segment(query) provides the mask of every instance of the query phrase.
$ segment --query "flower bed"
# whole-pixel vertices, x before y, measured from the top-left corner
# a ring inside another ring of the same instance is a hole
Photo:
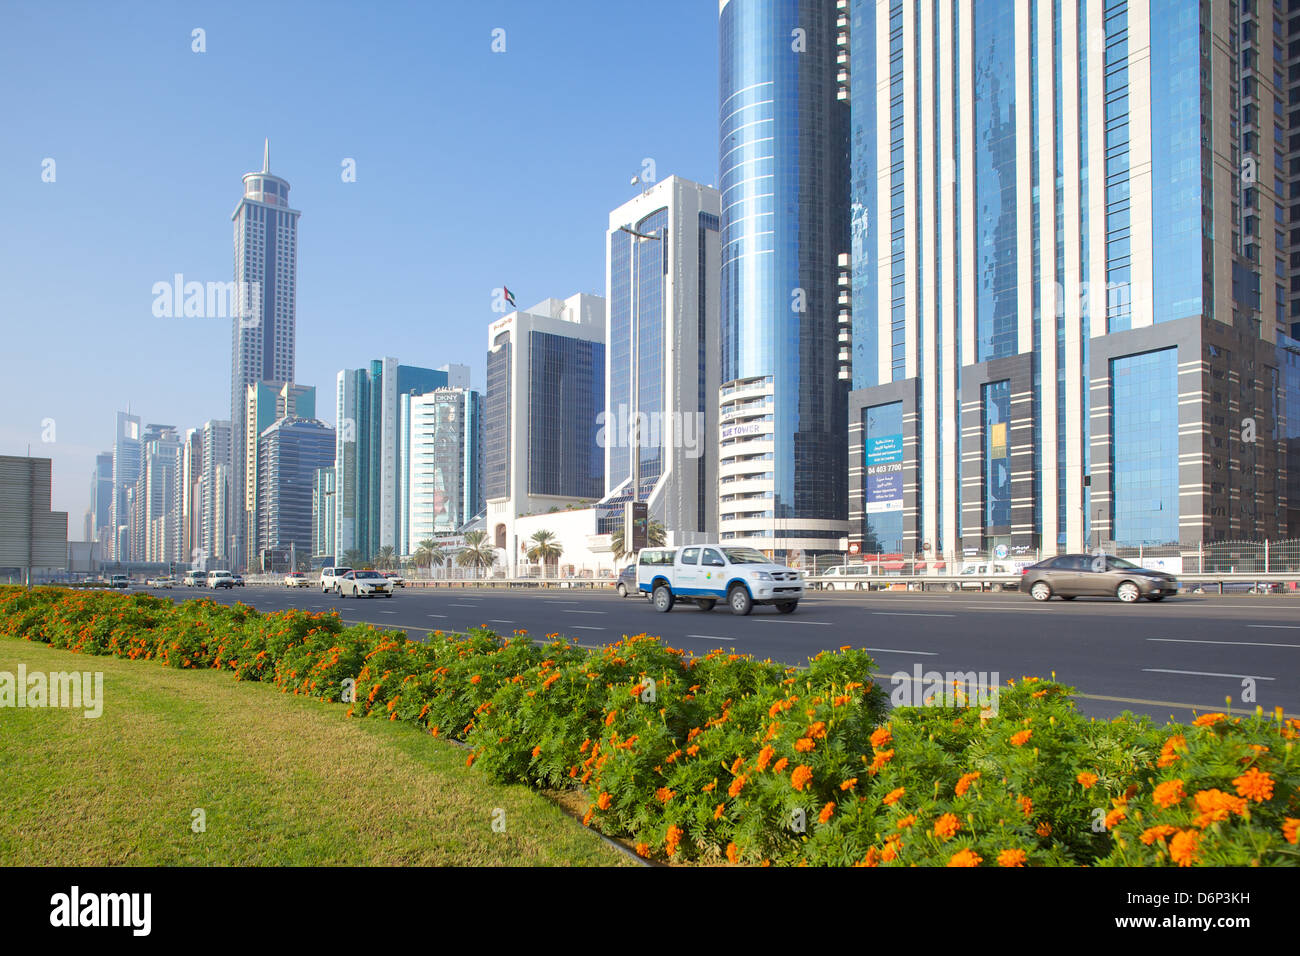
[[[679,861],[832,865],[1296,865],[1300,814],[1300,775],[1295,750],[1300,721],[1207,713],[1190,725],[1156,725],[1128,714],[1111,721],[1092,721],[1076,712],[1067,686],[1028,677],[1001,690],[997,717],[983,717],[976,708],[910,707],[888,711],[868,654],[847,647],[820,654],[800,669],[718,651],[696,658],[643,634],[594,652],[559,640],[537,645],[522,632],[503,638],[481,629],[418,640],[368,625],[344,627],[337,615],[292,611],[262,614],[246,606],[50,588],[0,588],[0,633],[82,653],[152,660],[172,667],[228,669],[237,679],[271,682],[283,691],[341,702],[349,715],[401,721],[468,746],[466,761],[496,778],[551,789],[578,789],[589,798],[583,823],[630,841],[643,856]]]

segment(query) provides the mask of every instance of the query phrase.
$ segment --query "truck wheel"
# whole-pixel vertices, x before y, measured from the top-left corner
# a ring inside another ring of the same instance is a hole
[[[716,600],[712,599],[701,599],[696,602],[698,608],[702,611],[712,611],[716,604]]]
[[[798,600],[792,601],[783,601],[776,604],[778,611],[782,614],[789,614],[794,612],[797,608]]]
[[[670,612],[675,602],[673,594],[667,586],[661,584],[654,589],[653,596],[653,601],[655,609],[660,612]]]
[[[733,614],[742,616],[747,615],[752,611],[753,602],[747,589],[744,585],[738,584],[733,586],[728,595],[728,600]]]

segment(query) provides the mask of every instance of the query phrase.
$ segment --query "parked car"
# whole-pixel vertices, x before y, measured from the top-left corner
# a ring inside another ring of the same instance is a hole
[[[1069,554],[1046,559],[1023,570],[1020,590],[1027,591],[1035,600],[1046,602],[1056,595],[1067,601],[1079,596],[1114,596],[1126,603],[1134,603],[1143,597],[1155,602],[1178,592],[1177,580],[1167,573],[1143,568],[1123,559],[1109,555]]]
[[[175,583],[170,576],[162,576],[148,579],[146,583],[149,588],[160,589],[164,588],[169,589],[173,588]]]
[[[129,587],[130,581],[129,577],[124,574],[115,574],[110,576],[108,583],[108,587],[125,589]]]
[[[226,570],[213,570],[208,573],[207,580],[207,586],[213,588],[223,588],[230,589],[234,587],[234,578],[230,571]]]
[[[244,587],[245,583],[241,574],[237,573],[231,573],[232,581],[235,586]]]
[[[866,578],[880,573],[875,566],[862,563],[830,566],[820,575],[825,579],[821,584],[822,589],[830,591],[851,589],[855,590],[870,589],[872,584]]]
[[[641,594],[637,587],[637,564],[631,564],[622,569],[615,582],[615,590],[620,598],[625,598],[631,595]]]
[[[754,548],[717,545],[690,546],[678,549],[642,549],[638,556],[637,571],[638,590],[650,594],[656,611],[669,612],[678,599],[689,601],[706,611],[711,610],[719,600],[726,600],[735,615],[748,615],[755,604],[774,604],[781,614],[793,613],[803,595],[803,578],[801,572],[776,563]]]
[[[321,572],[321,592],[326,593],[332,591],[337,593],[337,587],[338,581],[353,569],[346,567],[324,567]]]
[[[405,580],[399,572],[395,571],[386,571],[382,574],[392,583],[394,587],[405,587],[406,583]]]
[[[362,596],[371,597],[381,595],[391,598],[394,593],[394,586],[384,574],[373,570],[352,570],[343,575],[336,584],[336,593],[341,597],[349,597],[358,598]]]
[[[182,583],[187,587],[200,587],[204,585],[207,577],[203,571],[195,570],[190,570],[185,573]]]
[[[306,575],[302,572],[293,571],[287,573],[283,582],[286,587],[297,588],[309,587],[310,583]]]

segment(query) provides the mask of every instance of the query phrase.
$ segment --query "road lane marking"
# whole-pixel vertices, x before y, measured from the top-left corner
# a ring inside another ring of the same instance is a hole
[[[431,618],[440,619],[445,619],[448,615],[434,614],[427,615]]]
[[[574,625],[573,627],[576,629],[592,630],[601,631],[605,630],[607,628],[596,626],[590,626]]]
[[[922,656],[938,656],[938,652],[929,652],[914,650],[895,649],[885,648],[865,647],[861,649],[873,652],[882,653],[891,653],[908,654]]]
[[[455,607],[475,609],[480,605],[476,604],[466,604],[454,603],[447,606],[451,607]]]
[[[823,622],[813,621],[793,620],[778,618],[757,618],[756,620],[765,623],[797,624],[802,625],[834,626],[833,622]]]
[[[1251,624],[1246,626],[1252,628],[1275,629],[1300,629],[1300,625],[1269,625]]]
[[[1189,639],[1147,638],[1150,641],[1199,644],[1209,644],[1235,646],[1258,646],[1282,648],[1300,648],[1300,644],[1288,644],[1257,642],[1197,640]]]
[[[608,612],[602,611],[576,610],[571,609],[567,609],[563,612],[566,613],[595,614],[603,615]]]
[[[955,617],[956,614],[915,612],[871,612],[873,616],[912,616],[935,617]]]
[[[1276,678],[1252,675],[1191,671],[1153,668],[1152,668],[1144,668],[1144,672],[1165,673],[1184,675],[1218,677],[1244,679],[1267,680],[1272,681]]]
[[[713,641],[722,641],[735,640],[732,638],[710,635],[694,634],[687,634],[686,637],[690,638]]]

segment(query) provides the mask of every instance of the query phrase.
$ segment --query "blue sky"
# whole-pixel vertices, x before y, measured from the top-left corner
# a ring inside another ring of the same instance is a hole
[[[70,538],[80,539],[94,454],[111,446],[115,410],[130,408],[145,420],[188,427],[229,415],[230,320],[154,317],[152,286],[181,272],[187,280],[227,282],[233,274],[231,215],[241,194],[241,176],[261,166],[263,138],[271,138],[271,170],[291,182],[291,205],[302,211],[298,265],[297,380],[317,387],[320,416],[332,421],[334,373],[387,354],[416,365],[469,364],[481,387],[493,288],[508,284],[523,308],[549,296],[604,292],[604,235],[609,211],[635,193],[628,180],[652,157],[659,179],[673,173],[705,183],[716,182],[717,8],[713,0],[513,2],[221,3],[3,2],[0,13],[0,291],[0,453],[53,457],[56,510],[68,510]],[[343,159],[356,162],[356,183],[341,181]],[[206,53],[192,52],[193,29],[205,30]],[[505,53],[490,49],[497,28],[505,30]],[[41,181],[45,159],[54,159],[55,182]]]

